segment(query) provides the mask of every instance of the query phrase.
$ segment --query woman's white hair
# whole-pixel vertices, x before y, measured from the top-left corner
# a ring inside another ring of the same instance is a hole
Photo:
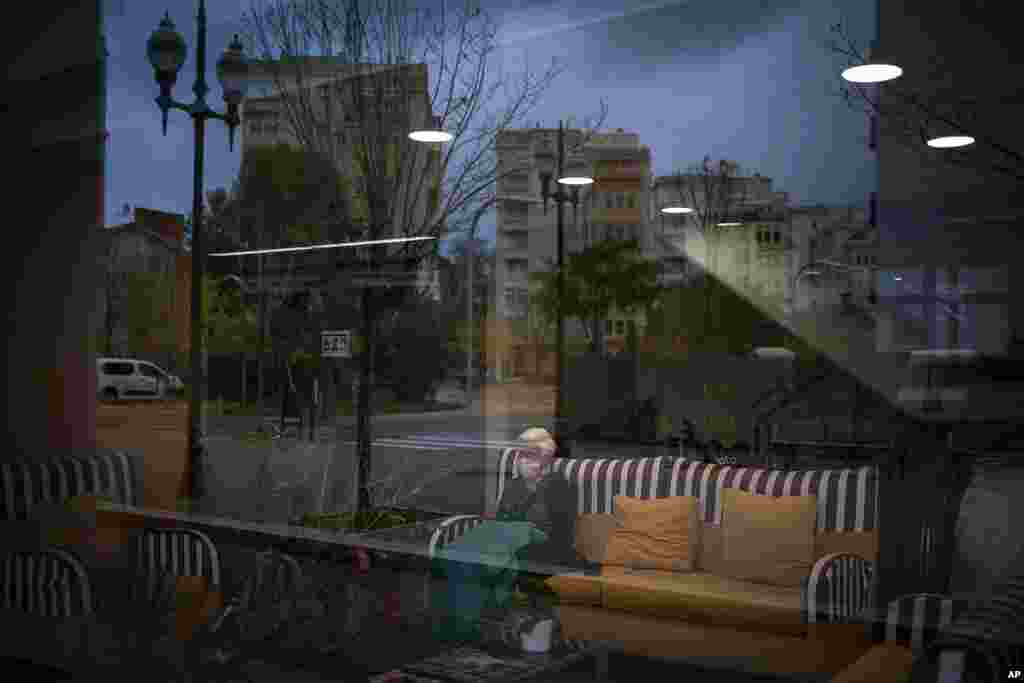
[[[520,434],[518,438],[527,442],[531,446],[540,448],[550,453],[557,451],[557,446],[551,435],[546,429],[538,427],[531,427]]]

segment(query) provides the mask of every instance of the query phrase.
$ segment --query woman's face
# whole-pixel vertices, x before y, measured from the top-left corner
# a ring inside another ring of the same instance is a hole
[[[542,475],[543,468],[547,461],[546,453],[538,448],[533,448],[528,453],[524,453],[517,461],[520,475],[528,480],[536,480]]]

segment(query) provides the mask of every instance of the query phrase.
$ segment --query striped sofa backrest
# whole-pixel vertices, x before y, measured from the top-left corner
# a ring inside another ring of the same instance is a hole
[[[93,605],[90,581],[84,566],[74,554],[58,548],[44,548],[37,550],[15,551],[6,554],[0,561],[0,607],[50,618],[87,616],[93,613]]]
[[[98,494],[109,495],[115,502],[136,505],[138,497],[133,458],[120,450],[77,457],[68,456],[45,460],[22,459],[0,463],[0,520],[11,521],[31,519],[34,506],[58,503],[80,495]]]
[[[702,518],[705,523],[722,524],[721,492],[722,488],[733,488],[764,495],[817,495],[818,512],[817,532],[852,531],[869,531],[878,528],[878,469],[872,466],[855,468],[808,470],[803,471],[722,465],[675,459],[667,469],[667,495],[689,495],[698,497]]]
[[[568,480],[578,495],[577,514],[612,513],[612,500],[616,494],[644,498],[664,497],[668,495],[667,487],[661,472],[666,463],[674,462],[675,458],[658,456],[642,458],[585,458],[581,459],[554,458],[553,469]],[[497,502],[500,503],[506,482],[519,477],[516,463],[523,450],[514,447],[506,449],[499,458],[497,490]]]
[[[440,550],[469,531],[479,526],[485,522],[486,518],[475,515],[457,515],[452,517],[445,519],[431,535],[428,546],[428,557],[435,558]]]
[[[137,567],[145,584],[145,597],[152,601],[160,587],[160,581],[166,575],[177,577],[200,576],[207,578],[208,589],[217,590],[221,583],[219,555],[215,545],[205,534],[193,529],[146,529],[139,539],[137,549]]]
[[[613,513],[613,498],[617,495],[650,499],[668,496],[667,490],[663,487],[661,473],[664,462],[673,458],[653,457],[618,459],[595,458],[575,459],[556,459],[554,466],[572,485],[577,494],[577,514],[606,513]]]

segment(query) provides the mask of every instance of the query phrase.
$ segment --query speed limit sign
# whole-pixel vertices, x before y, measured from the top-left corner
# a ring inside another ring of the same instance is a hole
[[[342,330],[340,331],[323,331],[321,337],[321,354],[325,357],[351,358],[351,330]]]

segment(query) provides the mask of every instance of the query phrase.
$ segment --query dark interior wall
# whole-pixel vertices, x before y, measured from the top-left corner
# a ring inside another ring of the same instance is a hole
[[[879,39],[882,53],[905,69],[902,78],[880,88],[883,107],[887,106],[887,91],[913,92],[931,103],[942,102],[958,115],[970,114],[977,144],[967,150],[974,158],[970,168],[943,163],[939,157],[950,153],[931,148],[886,124],[884,116],[880,128],[879,181],[880,266],[884,269],[921,266],[941,269],[954,263],[963,268],[1004,267],[1010,272],[1009,295],[1002,300],[1010,326],[1010,337],[1024,337],[1024,282],[1019,265],[1024,244],[1024,182],[991,168],[1000,163],[1024,176],[1024,165],[986,145],[988,141],[1024,154],[1024,131],[1019,124],[1024,108],[1018,85],[1022,51],[1010,13],[1012,4],[972,0],[886,0],[880,3]],[[962,98],[977,98],[977,106],[965,105]]]
[[[101,45],[102,23],[99,0],[73,3],[31,3],[20,9],[13,57],[8,63],[6,90],[10,137],[8,162],[15,188],[8,194],[8,217],[3,272],[8,281],[3,289],[8,313],[8,427],[8,446],[3,456],[44,457],[55,450],[91,447],[95,440],[95,374],[89,342],[96,307],[97,261],[95,230],[102,225],[105,110],[105,78]]]

